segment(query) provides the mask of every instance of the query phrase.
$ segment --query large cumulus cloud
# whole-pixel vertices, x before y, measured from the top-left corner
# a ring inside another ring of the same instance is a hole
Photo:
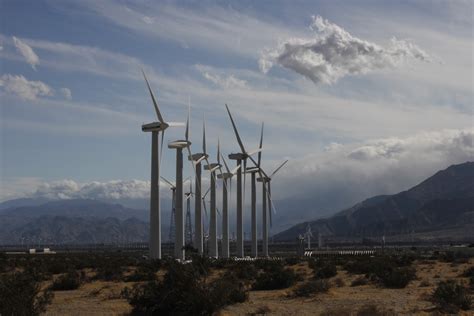
[[[328,21],[319,16],[313,17],[311,28],[316,33],[313,39],[291,38],[283,41],[274,49],[268,49],[263,52],[259,62],[260,69],[265,73],[276,64],[296,72],[311,80],[316,84],[321,83],[330,84],[335,82],[342,77],[352,74],[363,74],[377,69],[392,68],[397,66],[407,59],[415,59],[423,61],[430,61],[429,55],[416,45],[407,41],[393,38],[388,46],[384,47],[374,43],[357,38],[339,26]]]

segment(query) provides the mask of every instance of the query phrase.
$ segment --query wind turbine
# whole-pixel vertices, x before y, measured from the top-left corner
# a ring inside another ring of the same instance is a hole
[[[185,147],[190,154],[189,146],[192,144],[189,140],[189,121],[190,111],[188,108],[188,115],[186,125],[185,140],[179,140],[173,141],[168,143],[168,148],[172,149],[176,149],[176,191],[175,214],[176,232],[174,250],[174,254],[176,259],[183,261],[185,258],[185,252],[184,248],[185,244],[184,231],[183,202],[183,156],[182,152]]]
[[[159,135],[161,131],[161,142],[163,142],[165,131],[169,126],[182,126],[182,123],[177,123],[165,122],[160,110],[157,102],[144,71],[142,70],[143,75],[147,85],[154,106],[158,121],[142,125],[142,132],[152,132],[151,159],[151,178],[150,201],[150,225],[149,248],[149,255],[151,259],[161,259],[161,221],[159,188],[160,170],[160,162],[162,150],[159,149]]]
[[[216,176],[215,171],[221,167],[220,160],[220,146],[218,142],[217,157],[217,163],[209,163],[207,160],[207,165],[203,166],[205,170],[209,170],[211,175],[210,180],[210,212],[209,216],[210,220],[209,227],[209,256],[211,257],[218,258],[217,226],[217,220],[216,197]]]
[[[255,167],[248,168],[245,172],[251,174],[251,235],[252,239],[251,244],[251,253],[252,257],[257,257],[258,253],[257,246],[258,248],[257,235],[257,222],[256,199],[256,173],[263,174],[260,168],[263,138],[263,129],[264,125],[262,121],[262,123],[260,139],[257,164]]]
[[[268,256],[268,234],[267,211],[267,200],[268,202],[268,208],[270,220],[270,225],[272,225],[272,209],[274,209],[271,197],[271,180],[275,175],[289,160],[285,160],[280,166],[276,168],[270,176],[267,176],[265,172],[262,169],[261,177],[257,179],[258,182],[262,182],[262,230],[263,234],[262,239],[262,246],[263,256]]]
[[[221,179],[222,179],[223,183],[222,190],[223,188],[222,201],[223,204],[222,209],[222,258],[230,258],[229,243],[229,230],[228,207],[228,201],[227,184],[227,180],[231,181],[230,182],[230,193],[231,195],[232,182],[232,178],[237,172],[241,168],[240,164],[231,171],[228,166],[224,158],[221,153],[221,157],[224,163],[226,170],[227,171],[223,173],[216,176]]]
[[[242,206],[243,202],[242,197],[242,167],[238,169],[237,176],[237,242],[236,247],[237,253],[237,257],[244,258],[244,242],[243,219],[243,215]],[[233,127],[234,132],[238,143],[241,150],[241,152],[237,153],[232,153],[228,155],[229,159],[236,160],[237,166],[241,166],[243,162],[244,171],[245,171],[248,157],[256,164],[255,160],[250,156],[260,150],[252,152],[247,152],[242,142],[236,126],[227,104],[226,103],[226,108]],[[245,173],[244,175],[244,196],[245,194]]]
[[[207,160],[208,156],[206,152],[205,126],[205,122],[203,122],[203,135],[202,148],[203,152],[194,154],[189,156],[188,158],[194,164],[195,174],[195,225],[194,246],[200,255],[202,255],[204,250],[203,245],[203,225],[201,203],[202,194],[201,189],[201,166],[203,160]]]

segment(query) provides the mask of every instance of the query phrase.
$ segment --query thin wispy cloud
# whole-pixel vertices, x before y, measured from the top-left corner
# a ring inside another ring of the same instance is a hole
[[[36,70],[36,65],[38,65],[40,61],[38,56],[29,45],[14,36],[13,37],[13,42],[17,50],[24,58],[27,63],[30,64],[33,69]]]
[[[280,43],[277,48],[265,50],[259,60],[259,67],[265,74],[276,64],[302,75],[317,84],[321,83],[330,84],[334,83],[339,79],[348,75],[364,74],[376,70],[396,67],[409,58],[424,61],[430,61],[429,55],[416,45],[407,41],[392,38],[390,45],[386,47],[355,37],[341,27],[326,20],[319,16],[315,16],[310,28],[316,33],[313,39],[290,38]]]

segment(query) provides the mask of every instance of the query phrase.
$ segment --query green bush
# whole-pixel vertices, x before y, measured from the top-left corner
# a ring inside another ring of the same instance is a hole
[[[230,275],[234,275],[236,278],[240,280],[253,281],[257,278],[258,274],[258,271],[256,267],[251,262],[241,261],[242,262],[237,262],[227,270],[226,274]]]
[[[123,268],[121,265],[111,261],[106,261],[108,262],[104,262],[97,268],[97,272],[95,278],[98,279],[108,281],[114,281],[119,280],[122,278]]]
[[[253,286],[253,290],[271,290],[287,288],[293,285],[297,280],[297,276],[293,270],[283,268],[283,266],[276,266],[270,270],[264,271],[263,273],[259,274]]]
[[[337,275],[337,269],[335,264],[330,262],[325,262],[325,263],[320,266],[321,267],[316,268],[315,273],[315,277],[318,278],[323,279],[330,278]]]
[[[30,271],[12,273],[0,275],[0,315],[38,315],[45,311],[47,305],[51,303],[53,294],[50,290],[41,291],[41,281]]]
[[[456,313],[460,309],[465,310],[469,310],[471,307],[471,300],[467,289],[460,284],[453,280],[449,280],[447,281],[443,281],[439,283],[432,296],[434,303],[442,310],[446,311],[450,313]]]
[[[287,257],[289,258],[285,258],[285,264],[288,265],[295,265],[301,262],[303,260],[299,257]]]
[[[398,267],[390,270],[383,274],[378,276],[384,286],[391,288],[405,288],[409,282],[416,278],[416,273],[414,268],[408,267]]]
[[[328,281],[323,279],[324,280],[311,280],[307,282],[301,284],[293,291],[293,295],[297,297],[308,297],[314,294],[319,293],[327,292],[330,288],[329,283]]]
[[[246,301],[247,295],[244,285],[234,278],[222,278],[209,284],[202,277],[197,269],[191,265],[184,265],[170,262],[168,271],[165,275],[163,281],[155,279],[144,284],[137,284],[131,289],[124,290],[122,294],[133,307],[133,313],[143,313],[153,315],[210,315],[222,307],[233,303]]]

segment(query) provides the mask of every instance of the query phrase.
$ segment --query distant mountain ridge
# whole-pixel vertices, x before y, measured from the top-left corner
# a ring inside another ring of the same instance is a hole
[[[468,162],[461,164],[453,165],[444,170],[440,171],[411,189],[392,195],[376,196],[357,204],[350,208],[343,210],[328,218],[298,224],[274,236],[274,240],[293,240],[300,234],[304,233],[308,224],[311,226],[313,232],[319,232],[323,235],[330,236],[362,237],[373,236],[405,234],[412,231],[425,232],[433,232],[446,229],[468,231],[470,227],[474,228],[474,162]]]

